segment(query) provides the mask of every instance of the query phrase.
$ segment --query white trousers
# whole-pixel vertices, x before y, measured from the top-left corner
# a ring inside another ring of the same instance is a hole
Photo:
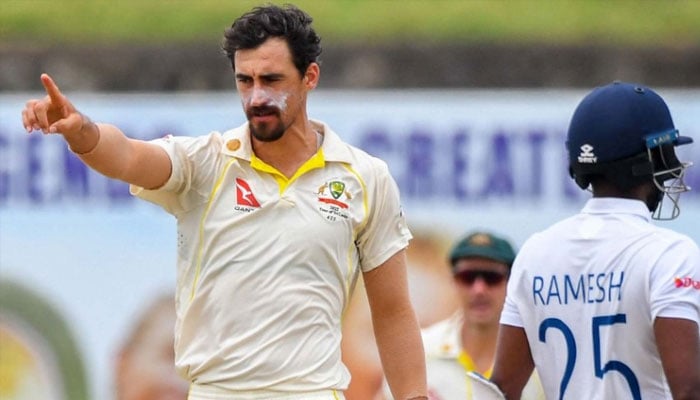
[[[189,391],[188,400],[345,400],[342,391],[329,390],[310,392],[297,392],[291,393],[264,391],[255,391],[243,392],[229,391],[219,388],[207,385],[192,384]]]

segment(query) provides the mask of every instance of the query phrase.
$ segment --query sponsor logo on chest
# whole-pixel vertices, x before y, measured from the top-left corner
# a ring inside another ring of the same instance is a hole
[[[236,206],[233,208],[238,211],[251,212],[256,209],[260,208],[260,204],[252,191],[250,186],[246,180],[240,178],[236,178],[235,182],[236,190]]]

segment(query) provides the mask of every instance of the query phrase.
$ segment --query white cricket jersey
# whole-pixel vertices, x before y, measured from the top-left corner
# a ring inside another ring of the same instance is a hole
[[[233,392],[292,393],[346,389],[350,376],[340,359],[341,317],[360,271],[372,270],[406,247],[411,236],[400,208],[398,189],[384,162],[345,143],[325,124],[312,120],[315,129],[323,133],[323,143],[317,153],[289,180],[253,155],[247,124],[221,134],[216,132],[200,137],[172,137],[155,140],[168,153],[172,161],[172,176],[162,188],[151,191],[132,187],[132,193],[161,206],[176,217],[178,226],[177,319],[175,334],[176,365],[181,373],[195,383],[192,390],[206,385]]]
[[[664,374],[654,338],[653,321],[658,317],[682,318],[698,322],[700,313],[700,252],[697,245],[685,235],[652,225],[646,205],[642,201],[611,198],[594,198],[589,200],[580,213],[562,221],[528,239],[518,254],[508,283],[506,303],[501,318],[501,323],[525,328],[534,360],[548,399],[670,399],[671,395]]]
[[[422,332],[423,342],[426,354],[426,366],[429,400],[473,400],[471,384],[467,378],[466,373],[475,369],[474,364],[470,357],[462,350],[461,341],[461,330],[463,319],[461,310],[449,318],[425,328]],[[522,393],[521,400],[545,400],[544,393],[537,376],[534,371]],[[490,369],[484,376],[490,377],[491,371]]]

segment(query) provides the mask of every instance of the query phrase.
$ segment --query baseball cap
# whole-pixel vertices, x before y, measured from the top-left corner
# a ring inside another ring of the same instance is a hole
[[[480,231],[475,231],[460,239],[453,247],[450,252],[449,258],[451,266],[454,268],[455,263],[459,258],[474,257],[482,257],[494,260],[506,264],[509,268],[511,267],[516,255],[514,250],[510,243],[505,239],[488,232]]]
[[[647,151],[649,137],[663,137],[663,142],[677,146],[693,142],[690,137],[680,136],[675,128],[669,109],[663,98],[651,89],[639,84],[616,81],[607,85],[595,88],[579,104],[574,113],[569,126],[566,145],[569,153],[569,159],[573,165],[599,164],[624,159]]]

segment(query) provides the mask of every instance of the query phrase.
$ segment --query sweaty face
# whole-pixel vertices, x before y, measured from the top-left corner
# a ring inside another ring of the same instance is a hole
[[[280,38],[271,38],[255,49],[237,50],[234,57],[236,84],[249,125],[251,133],[255,139],[262,141],[269,142],[280,139],[301,111],[305,103],[306,91],[302,78],[293,63],[291,53],[286,42]]]
[[[508,267],[504,264],[490,259],[479,257],[459,258],[455,263],[453,277],[456,285],[466,323],[476,326],[497,326],[505,299],[508,273]]]

